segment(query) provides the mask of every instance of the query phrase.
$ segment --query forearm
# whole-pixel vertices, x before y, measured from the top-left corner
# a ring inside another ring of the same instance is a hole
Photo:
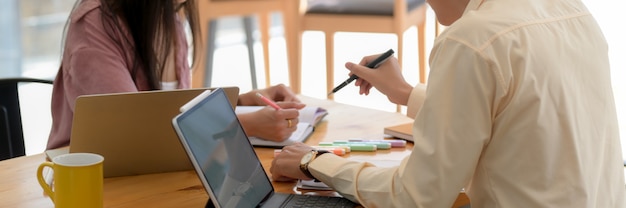
[[[255,97],[254,94],[251,92],[247,92],[249,93],[240,94],[238,100],[237,105],[240,106],[253,106],[257,105],[255,99],[254,101]]]
[[[253,117],[252,113],[238,113],[237,116],[240,122],[243,129],[247,136],[253,136],[255,130],[253,129],[254,125],[251,125]]]
[[[409,83],[404,82],[403,84],[396,84],[398,85],[394,87],[396,89],[394,90],[388,91],[389,94],[387,94],[388,99],[392,102],[399,105],[407,105],[411,92],[413,88]]]

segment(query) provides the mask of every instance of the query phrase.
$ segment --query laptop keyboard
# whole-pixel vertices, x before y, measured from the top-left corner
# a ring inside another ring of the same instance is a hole
[[[351,208],[356,206],[356,204],[345,198],[326,196],[322,196],[300,195],[293,195],[293,196],[284,207],[291,208],[303,208],[324,207],[331,208],[335,207],[340,208],[346,208],[350,207]]]

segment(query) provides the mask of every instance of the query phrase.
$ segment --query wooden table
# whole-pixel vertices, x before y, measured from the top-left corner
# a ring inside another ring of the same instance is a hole
[[[208,196],[193,170],[176,172],[108,178],[104,178],[104,207],[202,207],[207,202]],[[321,141],[331,141],[339,139],[359,138],[368,139],[380,139],[384,138],[383,127],[412,121],[402,114],[381,111],[342,104],[336,102],[305,97],[300,98],[309,105],[326,108],[329,112],[328,116],[320,123],[306,143],[314,145]],[[33,155],[6,160],[0,162],[0,207],[54,207],[52,201],[44,194],[36,179],[36,171],[39,164],[45,160],[44,154]],[[405,148],[395,148],[391,150],[380,150],[366,153],[352,152],[344,157],[375,157],[376,160],[393,159],[397,160],[409,154],[412,148],[412,143]],[[337,195],[332,191],[306,191],[295,189],[295,182],[272,182],[276,192],[288,193],[330,195]],[[268,174],[273,156],[273,149],[265,148],[255,148],[264,168]],[[465,193],[460,193],[455,203],[454,208],[470,203]]]

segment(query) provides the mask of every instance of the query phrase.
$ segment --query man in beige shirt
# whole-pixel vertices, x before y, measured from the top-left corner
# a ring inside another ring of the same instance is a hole
[[[413,130],[414,148],[410,156],[404,158],[399,166],[394,168],[380,168],[368,163],[350,161],[331,154],[320,154],[300,167],[301,158],[312,149],[302,144],[285,147],[273,162],[271,169],[272,179],[277,180],[317,178],[332,187],[344,196],[367,207],[450,207],[461,189],[465,188],[473,207],[625,207],[624,168],[611,84],[607,44],[595,20],[580,0],[428,0],[441,24],[450,26],[436,39],[430,58],[431,71],[427,87],[420,85],[413,87],[403,79],[396,59],[392,58],[374,71],[362,66],[376,56],[365,57],[360,64],[347,63],[346,68],[361,78],[356,81],[361,94],[368,94],[372,86],[387,95],[390,101],[408,106],[408,114],[415,119]]]

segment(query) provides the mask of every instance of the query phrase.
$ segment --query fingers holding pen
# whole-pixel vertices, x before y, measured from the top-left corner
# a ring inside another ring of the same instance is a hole
[[[286,139],[297,129],[299,112],[297,109],[293,108],[276,109],[268,106],[258,111],[251,113],[253,117],[246,120],[250,124],[243,127],[247,127],[245,132],[250,136],[258,137],[273,141],[280,142]]]
[[[289,137],[297,128],[299,121],[299,113],[298,109],[294,108],[285,108],[290,105],[280,105],[286,103],[277,103],[283,108],[275,111],[275,122],[278,126],[274,130],[279,133],[281,137],[285,139]]]
[[[299,114],[299,110],[305,106],[304,104],[297,102],[279,102],[277,103],[264,96],[260,93],[256,93],[256,95],[261,102],[269,106],[258,111],[251,113],[249,117],[244,114],[239,116],[240,120],[245,121],[246,123],[252,125],[245,125],[244,128],[249,135],[264,138],[273,141],[283,141],[289,137],[296,129],[299,122],[298,118]]]
[[[359,94],[364,95],[362,94],[368,95],[370,90],[373,86],[370,82],[373,78],[371,78],[376,76],[374,70],[368,68],[359,64],[359,65],[349,62],[345,64],[346,68],[351,71],[349,75],[355,74],[359,77],[355,82],[355,86],[356,86],[360,87]]]
[[[259,93],[256,94],[262,101],[270,106],[275,109],[274,117],[276,118],[275,120],[279,123],[279,127],[277,129],[278,132],[283,132],[286,139],[292,132],[296,130],[297,125],[299,121],[298,119],[299,115],[299,110],[305,107],[305,104],[298,102],[280,102],[276,103],[265,97]],[[286,128],[281,127],[282,120],[286,121]]]
[[[293,109],[291,108],[298,110],[303,108],[307,105],[306,104],[298,102],[276,102],[276,105],[283,109]]]
[[[384,94],[393,102],[399,104],[405,104],[406,97],[408,97],[406,91],[410,93],[411,85],[406,82],[401,71],[398,61],[394,56],[390,57],[387,61],[383,62],[374,70],[362,65],[368,63],[377,57],[376,55],[372,56],[368,56],[363,58],[359,64],[349,62],[344,65],[350,72],[350,74],[356,74],[359,78],[357,81],[356,85],[360,87],[360,94],[368,94],[373,86],[379,91]]]
[[[277,121],[284,120],[285,120],[284,124],[286,125],[287,129],[294,130],[295,130],[295,128],[299,122],[299,112],[298,110],[305,106],[304,105],[304,104],[299,103],[287,102],[278,102],[277,105],[281,106],[281,109],[276,110],[275,115]]]
[[[372,87],[372,85],[370,83],[363,79],[357,79],[356,83],[355,81],[355,86],[358,86],[360,88],[359,93],[361,95],[369,95],[369,92]]]

